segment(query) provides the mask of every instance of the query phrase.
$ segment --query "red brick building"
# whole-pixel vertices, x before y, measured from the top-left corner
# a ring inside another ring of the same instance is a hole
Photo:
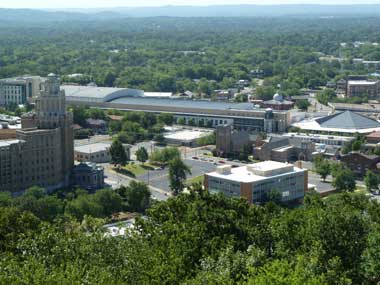
[[[367,170],[371,170],[374,172],[379,173],[378,165],[380,162],[380,156],[374,155],[368,155],[360,153],[354,152],[348,154],[341,157],[341,162],[343,163],[352,170],[355,174],[359,176],[363,176],[366,174]]]
[[[366,136],[367,143],[375,144],[380,143],[380,131],[376,131],[371,133]]]

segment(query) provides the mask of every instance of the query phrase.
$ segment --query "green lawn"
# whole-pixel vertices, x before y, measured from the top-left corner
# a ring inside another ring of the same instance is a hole
[[[136,177],[145,173],[149,170],[153,170],[154,169],[153,166],[147,163],[146,163],[143,165],[139,163],[135,163],[133,164],[129,164],[119,170],[115,168],[115,171],[117,171],[122,174],[125,175],[132,177]]]
[[[195,183],[201,183],[203,184],[204,179],[204,175],[199,175],[201,176],[197,176],[192,178],[187,179],[186,182],[187,185],[191,185]]]
[[[370,192],[365,188],[367,187],[362,186],[358,186],[357,184],[355,191],[353,192],[357,193],[361,193],[366,194]]]

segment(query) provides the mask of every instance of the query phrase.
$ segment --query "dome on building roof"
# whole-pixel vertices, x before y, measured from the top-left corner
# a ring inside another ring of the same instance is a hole
[[[56,74],[52,73],[48,74],[48,77],[56,77]]]
[[[282,95],[281,95],[278,93],[277,93],[273,96],[273,100],[280,102],[282,102],[284,100]]]

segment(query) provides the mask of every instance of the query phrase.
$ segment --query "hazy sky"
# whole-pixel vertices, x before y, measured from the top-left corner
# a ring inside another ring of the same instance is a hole
[[[134,0],[0,0],[0,7],[7,8],[79,8],[112,7],[152,6],[175,5],[205,5],[228,4],[264,4],[268,5],[273,4],[298,4],[302,3],[305,4],[380,4],[380,0],[142,0],[138,1]]]

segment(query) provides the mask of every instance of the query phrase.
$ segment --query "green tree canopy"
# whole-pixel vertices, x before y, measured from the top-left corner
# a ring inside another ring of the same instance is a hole
[[[378,189],[379,185],[379,177],[372,171],[371,170],[367,170],[366,174],[364,178],[364,182],[368,191],[370,191]]]
[[[355,176],[353,172],[347,168],[343,168],[337,172],[335,176],[332,184],[337,190],[342,191],[352,192],[354,191],[356,187]]]
[[[114,165],[120,165],[124,166],[127,162],[127,158],[126,153],[124,147],[122,143],[119,139],[115,139],[112,144],[110,148],[111,160]]]
[[[169,176],[170,188],[174,195],[177,195],[183,191],[185,187],[185,183],[187,175],[187,174],[191,174],[190,168],[178,157],[176,157],[169,162]]]
[[[147,151],[145,147],[140,147],[136,152],[136,156],[137,160],[144,164],[149,158],[148,152]]]

